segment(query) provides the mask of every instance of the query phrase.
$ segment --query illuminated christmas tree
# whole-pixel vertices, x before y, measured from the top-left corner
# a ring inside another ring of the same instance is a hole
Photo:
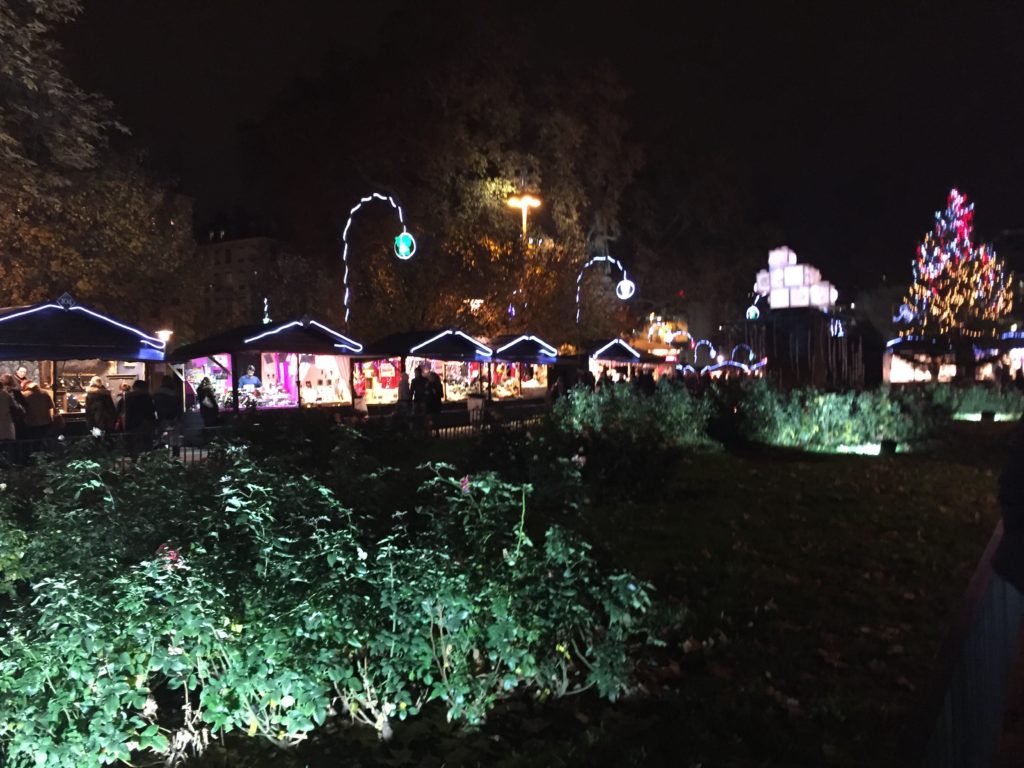
[[[913,267],[914,281],[911,285],[901,314],[911,325],[902,335],[940,336],[949,339],[955,348],[963,346],[962,342],[994,335],[999,321],[1011,312],[1013,304],[1012,275],[1007,275],[1003,264],[989,245],[974,246],[972,242],[974,205],[968,204],[965,196],[951,189],[945,210],[936,212],[934,226],[919,245]]]

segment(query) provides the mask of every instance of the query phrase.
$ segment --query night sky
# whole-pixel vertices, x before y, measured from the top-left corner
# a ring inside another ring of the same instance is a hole
[[[799,255],[845,287],[870,286],[882,277],[905,284],[914,248],[953,184],[977,203],[976,235],[998,244],[1017,270],[1024,268],[1019,249],[1004,231],[1024,228],[1024,45],[1024,11],[1019,4],[859,3],[695,3],[654,10],[622,3],[528,2],[519,4],[530,35],[566,57],[608,59],[632,91],[631,117],[635,138],[645,145],[648,164],[668,163],[669,147],[684,146],[691,155],[725,158],[749,179],[753,215],[770,223]],[[107,94],[159,169],[180,179],[181,190],[195,197],[199,216],[240,206],[268,216],[243,179],[259,170],[242,168],[238,126],[258,119],[301,78],[315,76],[333,57],[363,58],[369,66],[411,31],[395,27],[404,6],[400,0],[369,3],[208,0],[151,2],[105,0],[88,3],[86,14],[63,34],[70,74],[86,87]]]

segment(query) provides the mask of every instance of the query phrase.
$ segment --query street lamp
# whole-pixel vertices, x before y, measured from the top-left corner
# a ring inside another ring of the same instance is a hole
[[[156,337],[162,342],[166,345],[170,340],[174,332],[168,329],[163,329],[155,332]]]
[[[524,243],[526,242],[527,230],[528,210],[531,208],[536,208],[541,205],[541,201],[530,195],[525,194],[519,197],[512,197],[506,202],[510,207],[522,209],[522,230]]]

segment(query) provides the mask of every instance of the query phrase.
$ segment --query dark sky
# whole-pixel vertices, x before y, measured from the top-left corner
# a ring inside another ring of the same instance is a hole
[[[525,0],[520,6],[533,35],[566,56],[610,59],[634,93],[631,118],[638,137],[648,144],[648,163],[662,163],[664,148],[679,142],[692,153],[727,157],[748,175],[758,215],[769,220],[804,260],[820,265],[834,281],[868,285],[887,272],[904,283],[915,244],[954,183],[977,203],[977,233],[1003,244],[1003,254],[1017,258],[1002,231],[1024,226],[1024,12],[1019,3],[868,2],[672,3],[660,11],[643,4]],[[84,17],[64,32],[71,75],[85,86],[105,93],[159,165],[179,175],[183,190],[195,196],[200,212],[258,204],[248,198],[238,151],[238,124],[258,119],[299,78],[317,74],[331,55],[380,56],[402,40],[389,25],[403,1],[197,0],[92,0]]]

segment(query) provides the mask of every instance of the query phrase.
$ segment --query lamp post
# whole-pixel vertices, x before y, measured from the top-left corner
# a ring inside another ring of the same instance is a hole
[[[542,204],[539,199],[527,194],[521,196],[511,197],[506,203],[511,207],[521,209],[522,215],[522,232],[524,244],[526,241],[527,233],[528,213],[529,209],[538,207]]]

